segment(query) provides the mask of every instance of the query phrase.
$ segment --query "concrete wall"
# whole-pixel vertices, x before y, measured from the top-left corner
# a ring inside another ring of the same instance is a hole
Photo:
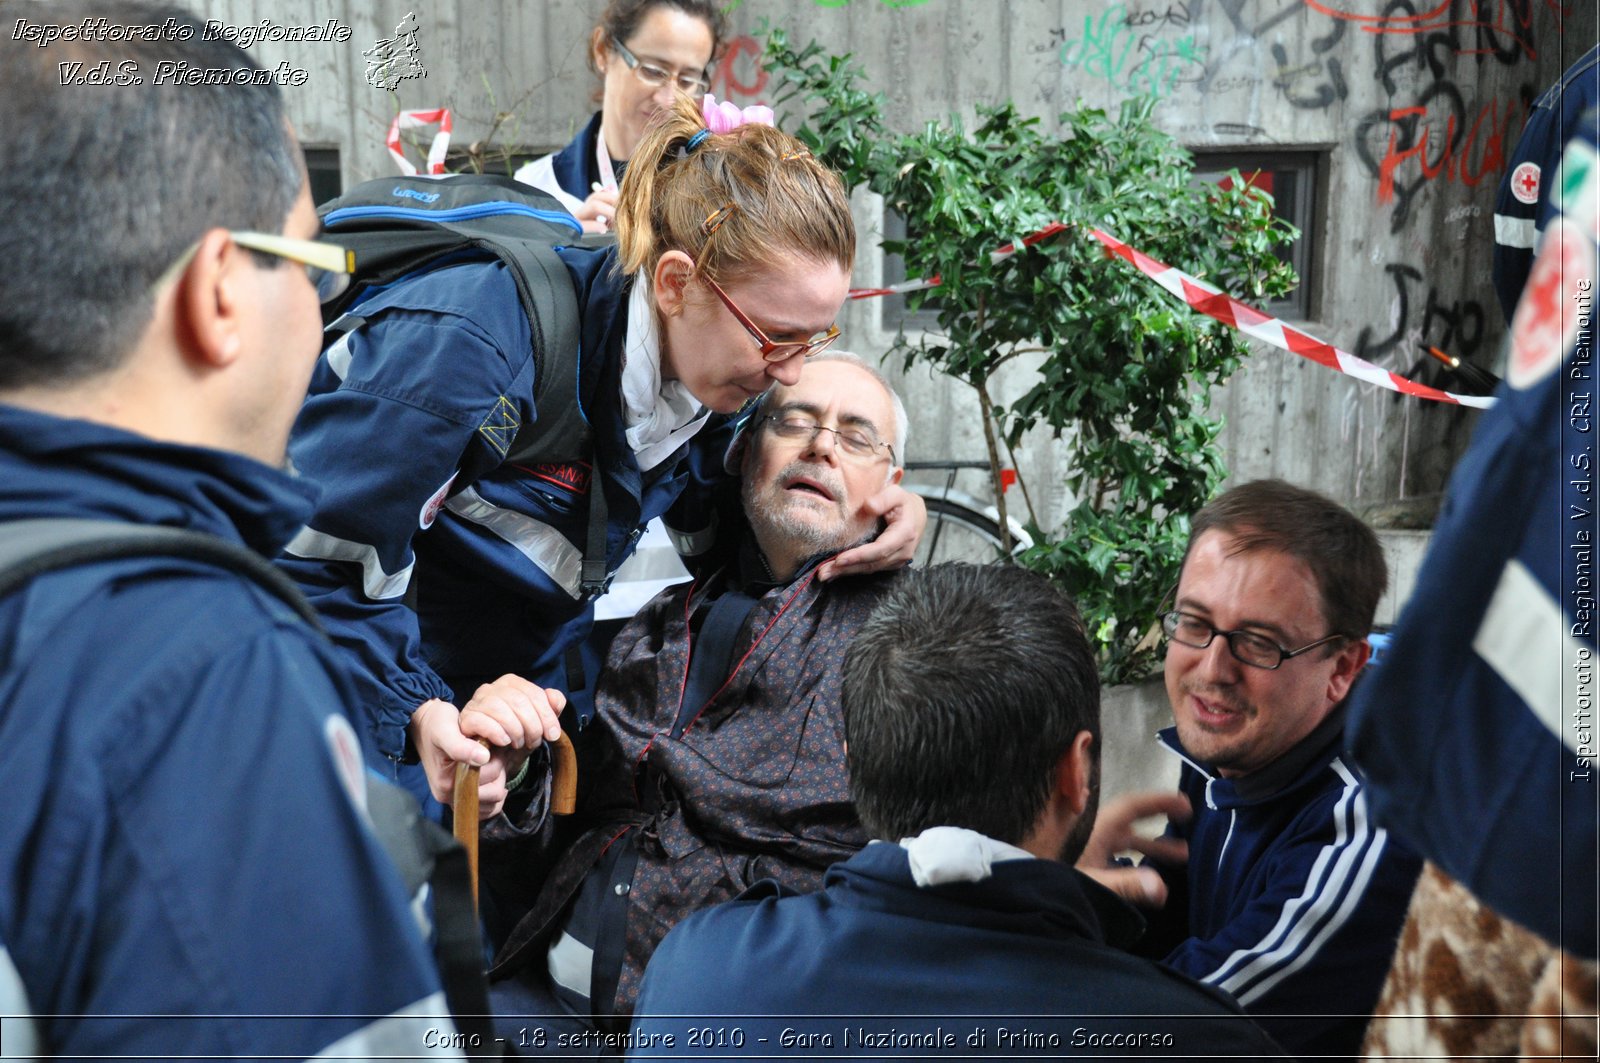
[[[1316,215],[1312,333],[1388,368],[1407,369],[1424,341],[1477,361],[1493,360],[1503,330],[1489,284],[1493,194],[1531,99],[1596,39],[1594,5],[1586,0],[1390,0],[1121,0],[745,0],[733,4],[734,49],[717,73],[717,95],[748,102],[770,95],[752,34],[768,19],[838,51],[854,50],[890,101],[890,120],[902,129],[1008,97],[1052,126],[1059,111],[1081,102],[1110,108],[1131,94],[1155,94],[1159,123],[1192,148],[1300,147],[1324,153],[1324,188]],[[259,44],[261,57],[305,67],[309,82],[289,95],[306,142],[340,147],[347,182],[394,172],[381,140],[396,107],[451,106],[460,145],[486,136],[530,146],[561,145],[593,107],[581,45],[601,0],[411,0],[191,1],[208,16],[238,26],[268,18],[287,26],[337,18],[353,32],[347,44]],[[1216,401],[1227,420],[1225,457],[1236,478],[1279,475],[1361,506],[1437,492],[1470,433],[1473,413],[1391,395],[1274,349],[1262,348]],[[963,388],[918,369],[903,383],[914,419],[914,457],[978,458],[983,452],[975,398]],[[361,51],[387,35],[408,11],[416,11],[426,79],[405,82],[395,94],[365,85]],[[1059,483],[1066,443],[1030,439],[1022,463],[1045,519],[1058,520],[1072,503]],[[876,304],[851,305],[843,318],[847,346],[870,355],[893,340]],[[863,242],[855,282],[870,285],[881,277],[880,205],[858,195]],[[1026,389],[1026,367],[1020,367],[997,389],[1002,399]]]

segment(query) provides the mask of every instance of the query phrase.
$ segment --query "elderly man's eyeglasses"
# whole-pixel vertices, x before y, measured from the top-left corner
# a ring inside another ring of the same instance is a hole
[[[837,325],[830,326],[826,332],[807,341],[791,342],[776,342],[769,339],[738,307],[716,282],[707,277],[702,277],[705,282],[721,300],[727,308],[758,344],[763,358],[770,363],[782,362],[797,356],[810,357],[823,351],[835,341],[840,333]]]
[[[344,292],[348,287],[356,268],[354,252],[330,242],[304,240],[279,235],[247,231],[229,231],[228,235],[235,244],[257,252],[293,261],[304,267],[309,281],[316,290],[320,302],[326,303]],[[157,278],[150,290],[155,291],[174,280],[186,268],[199,247],[199,241],[192,245]]]
[[[652,88],[658,88],[672,81],[678,89],[695,99],[702,97],[709,90],[710,84],[703,75],[683,72],[674,73],[654,63],[639,59],[618,40],[613,38],[611,42],[614,49],[636,78],[642,83]]]
[[[1285,661],[1316,648],[1347,637],[1340,634],[1334,634],[1294,650],[1287,649],[1263,635],[1243,630],[1222,631],[1202,619],[1186,612],[1170,611],[1161,618],[1164,633],[1175,642],[1197,649],[1206,649],[1216,636],[1225,637],[1230,653],[1240,662],[1253,667],[1274,671]]]
[[[831,428],[804,414],[792,412],[780,414],[768,414],[763,419],[763,424],[772,435],[787,442],[799,442],[809,447],[823,430],[832,433],[838,448],[845,456],[859,463],[866,463],[876,460],[879,448],[884,449],[892,465],[895,459],[892,445],[877,439],[869,432],[859,427]]]

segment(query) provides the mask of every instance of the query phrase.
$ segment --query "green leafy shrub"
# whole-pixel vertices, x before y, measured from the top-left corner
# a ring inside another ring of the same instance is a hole
[[[1235,372],[1247,350],[1239,333],[1186,307],[1124,262],[1110,260],[1088,231],[1095,227],[1248,301],[1276,297],[1292,289],[1297,278],[1273,251],[1299,234],[1271,214],[1271,199],[1235,174],[1226,188],[1193,182],[1191,154],[1150,122],[1154,99],[1130,99],[1115,116],[1087,107],[1061,114],[1059,135],[1046,135],[1011,103],[977,109],[977,125],[969,133],[957,116],[906,134],[885,127],[882,96],[863,88],[864,73],[849,55],[830,56],[815,42],[797,50],[779,28],[767,36],[765,67],[778,84],[785,125],[852,186],[866,185],[906,219],[907,240],[883,242],[921,276],[938,276],[939,333],[895,343],[906,364],[927,363],[973,387],[978,397],[1002,517],[1007,497],[998,489],[1002,445],[1013,450],[1027,430],[1041,425],[1075,443],[1066,483],[1078,501],[1062,528],[1042,529],[1030,505],[1029,524],[1036,543],[1019,561],[1048,575],[1073,595],[1101,649],[1102,679],[1111,684],[1147,675],[1155,660],[1154,626],[1164,596],[1177,578],[1190,515],[1208,500],[1225,472],[1216,443],[1222,422],[1207,415],[1211,390]],[[1024,355],[1038,362],[1038,381],[1006,407],[991,400],[991,382],[1000,367]],[[1070,232],[994,264],[987,252],[1034,233],[1055,219],[1069,224]]]

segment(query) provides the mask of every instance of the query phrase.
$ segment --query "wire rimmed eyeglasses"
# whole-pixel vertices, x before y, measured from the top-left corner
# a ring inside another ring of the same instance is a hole
[[[1197,616],[1179,611],[1169,611],[1162,616],[1162,627],[1167,637],[1180,644],[1196,649],[1206,649],[1217,636],[1225,637],[1231,655],[1243,664],[1267,670],[1276,670],[1285,661],[1327,644],[1348,637],[1341,634],[1333,634],[1296,649],[1291,650],[1258,633],[1242,630],[1223,631]]]
[[[801,442],[803,446],[810,446],[822,431],[831,432],[842,455],[862,463],[873,461],[878,457],[880,448],[886,453],[892,465],[896,461],[893,446],[876,438],[866,430],[856,427],[836,428],[824,425],[808,416],[791,412],[765,415],[762,420],[763,426],[776,438],[789,442]]]
[[[658,88],[672,80],[676,87],[694,99],[702,97],[711,86],[703,74],[692,75],[681,72],[674,73],[650,61],[638,58],[614,36],[610,42],[620,58],[638,80],[649,87]]]

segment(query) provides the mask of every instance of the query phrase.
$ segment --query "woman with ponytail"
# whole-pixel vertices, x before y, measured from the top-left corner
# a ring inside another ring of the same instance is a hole
[[[698,553],[714,535],[710,498],[721,480],[728,419],[775,382],[794,384],[804,359],[831,344],[854,258],[854,230],[845,189],[799,142],[770,126],[771,111],[678,98],[639,143],[620,189],[614,248],[559,248],[581,310],[580,366],[596,397],[584,410],[595,445],[592,464],[520,465],[506,460],[512,438],[536,426],[534,335],[506,266],[487,257],[404,278],[358,304],[362,323],[321,356],[291,443],[293,464],[324,488],[316,515],[281,561],[317,606],[332,637],[353,656],[375,762],[420,795],[450,801],[456,763],[482,764],[480,809],[487,819],[508,795],[504,753],[491,757],[475,739],[519,752],[559,736],[558,714],[588,719],[598,659],[583,649],[594,614],[579,585],[594,490],[604,491],[607,573],[623,564],[647,522],[664,514],[684,553]],[[893,485],[866,504],[887,524],[879,538],[828,560],[818,578],[897,567],[909,561],[926,518],[920,499]]]

